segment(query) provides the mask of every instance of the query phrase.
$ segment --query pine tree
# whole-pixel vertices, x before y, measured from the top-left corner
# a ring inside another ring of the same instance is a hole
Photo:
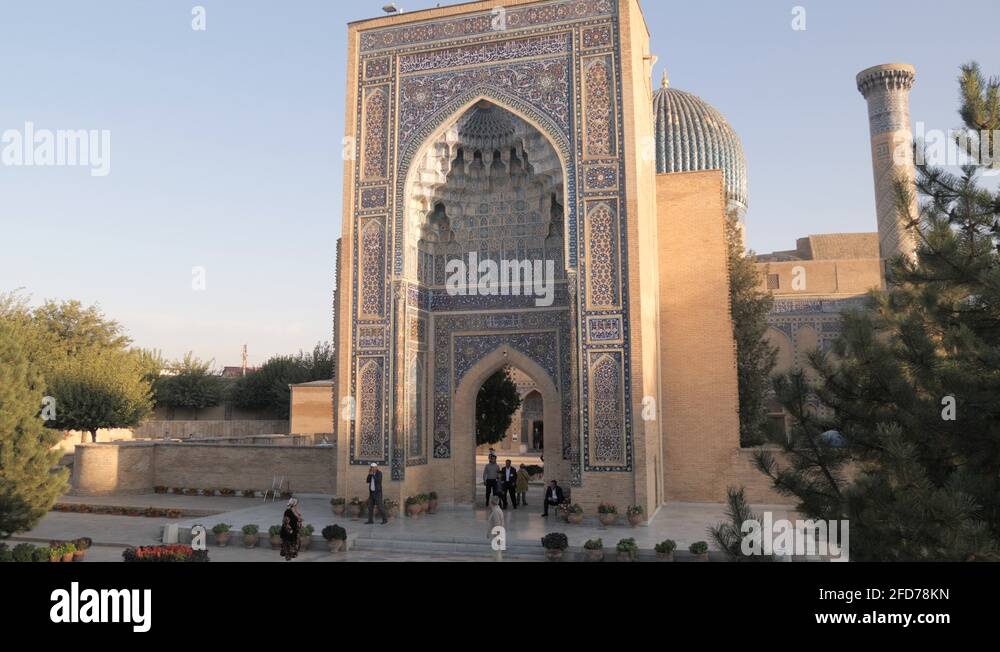
[[[46,429],[40,415],[45,388],[43,377],[31,360],[24,342],[33,339],[24,322],[9,318],[0,309],[0,538],[5,538],[14,533],[31,529],[49,509],[66,485],[65,471],[53,472],[60,455],[54,448],[60,438],[59,433]]]
[[[767,400],[770,390],[770,378],[776,363],[776,350],[764,337],[768,327],[766,317],[773,305],[773,297],[760,289],[761,279],[752,254],[744,253],[739,223],[733,214],[727,218],[727,248],[730,282],[730,304],[736,348],[739,404],[740,440],[742,446],[752,446],[763,442],[767,415]]]
[[[815,383],[800,372],[776,380],[775,391],[796,421],[790,442],[775,441],[784,445],[784,463],[765,450],[758,451],[757,462],[781,493],[798,498],[800,511],[816,519],[849,519],[851,559],[890,560],[947,560],[996,559],[1000,541],[1000,210],[1000,193],[986,189],[978,178],[990,160],[977,159],[955,173],[923,162],[917,166],[920,215],[909,214],[913,190],[901,181],[896,185],[899,215],[919,241],[915,260],[899,257],[891,262],[888,290],[871,294],[868,311],[845,314],[843,333],[828,356],[818,351],[809,357]],[[997,159],[1000,122],[1000,79],[985,80],[976,64],[963,65],[960,80],[963,120],[971,154],[982,146]]]
[[[497,443],[503,439],[512,422],[512,415],[520,407],[521,401],[517,391],[517,386],[511,376],[510,369],[505,367],[487,378],[477,395],[476,404],[476,445]]]

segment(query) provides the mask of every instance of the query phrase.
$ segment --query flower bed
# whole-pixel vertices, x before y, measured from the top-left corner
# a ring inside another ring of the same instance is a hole
[[[183,510],[171,508],[159,508],[149,507],[144,509],[133,507],[128,507],[105,505],[95,505],[72,503],[57,503],[52,506],[52,511],[109,515],[143,516],[154,518],[182,518]]]
[[[157,545],[128,548],[122,553],[124,562],[209,562],[208,551],[196,551],[190,545],[176,544]]]

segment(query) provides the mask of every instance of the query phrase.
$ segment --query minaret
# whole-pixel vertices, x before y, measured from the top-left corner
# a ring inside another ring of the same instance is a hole
[[[912,186],[915,179],[909,109],[909,92],[915,80],[915,69],[912,65],[896,63],[878,65],[861,71],[856,78],[858,89],[867,101],[869,118],[871,150],[876,198],[877,217],[881,259],[888,259],[900,254],[913,257],[915,250],[915,238],[899,218],[895,203],[894,180],[902,177]],[[915,192],[910,214],[917,215]]]

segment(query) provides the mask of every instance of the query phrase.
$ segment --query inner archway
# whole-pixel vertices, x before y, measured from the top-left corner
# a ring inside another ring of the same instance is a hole
[[[497,371],[509,366],[517,369],[528,377],[534,385],[533,391],[541,398],[543,422],[551,425],[549,434],[556,441],[560,441],[560,394],[548,373],[533,360],[511,346],[503,345],[480,359],[464,376],[456,391],[454,399],[453,436],[452,440],[455,487],[455,501],[459,503],[471,503],[477,495],[482,495],[481,480],[477,473],[475,430],[476,410],[476,398],[484,382]],[[562,477],[564,462],[557,453],[545,460],[545,473],[550,477]],[[505,459],[498,450],[498,462],[502,464]]]

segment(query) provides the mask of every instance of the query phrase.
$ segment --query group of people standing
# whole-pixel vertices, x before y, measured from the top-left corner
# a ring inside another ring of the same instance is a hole
[[[491,453],[483,472],[483,481],[486,493],[485,499],[487,508],[491,504],[491,495],[497,496],[500,508],[507,509],[510,504],[515,510],[519,505],[527,505],[526,498],[529,482],[529,475],[523,463],[517,469],[512,466],[511,460],[508,459],[502,467],[496,463],[496,455]]]

